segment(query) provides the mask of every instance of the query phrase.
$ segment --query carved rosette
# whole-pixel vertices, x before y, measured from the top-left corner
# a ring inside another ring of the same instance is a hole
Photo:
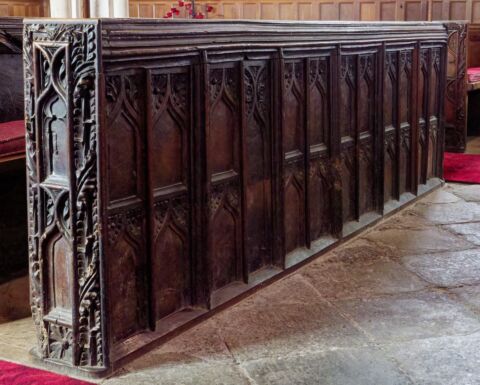
[[[28,189],[29,257],[31,288],[31,308],[37,331],[39,351],[43,358],[59,361],[75,366],[103,368],[105,364],[102,340],[99,265],[100,261],[98,189],[97,174],[98,130],[96,73],[97,59],[97,24],[26,24],[24,31],[26,147]],[[68,304],[56,303],[57,299],[41,296],[48,286],[54,285],[53,278],[45,276],[50,261],[67,256],[57,254],[56,247],[63,247],[62,251],[68,255],[67,265],[76,267],[69,282]],[[54,237],[60,241],[48,243]]]

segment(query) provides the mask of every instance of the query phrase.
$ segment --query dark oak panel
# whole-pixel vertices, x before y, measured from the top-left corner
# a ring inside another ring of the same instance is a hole
[[[192,119],[193,105],[192,100],[191,69],[186,67],[173,71],[169,69],[154,70],[148,72],[149,92],[149,123],[151,127],[147,142],[149,158],[150,199],[154,208],[150,207],[151,240],[151,268],[152,290],[154,301],[153,310],[156,321],[191,304],[191,238],[189,233],[191,224],[191,163]]]
[[[220,66],[213,66],[208,68],[209,97],[207,101],[206,136],[207,188],[208,210],[208,263],[210,272],[211,288],[214,290],[243,279],[242,219],[241,182],[241,113],[242,109],[240,93],[241,87],[241,76],[239,63],[233,63],[224,68]]]
[[[416,98],[413,92],[414,88],[414,47],[388,50],[386,54],[386,60],[384,68],[384,98],[383,102],[384,128],[384,201],[399,200],[403,194],[414,192],[414,182],[415,177],[413,168],[414,158],[412,142],[414,122],[412,118],[414,113],[413,102]]]
[[[244,247],[249,273],[273,264],[272,229],[272,123],[271,111],[272,105],[271,66],[269,61],[249,61],[244,64],[243,80],[244,84],[244,132],[243,136],[244,146],[244,159],[243,168],[244,178],[245,224]]]

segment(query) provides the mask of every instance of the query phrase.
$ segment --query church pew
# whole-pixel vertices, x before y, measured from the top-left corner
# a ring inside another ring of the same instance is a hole
[[[445,105],[445,145],[447,151],[456,152],[464,152],[466,148],[467,134],[479,135],[480,122],[479,114],[480,106],[480,82],[470,82],[467,73],[469,68],[480,67],[480,24],[457,22],[448,22],[447,26],[449,31],[447,81]]]
[[[35,150],[27,152],[31,297],[38,339],[37,356],[45,363],[94,376],[106,375],[132,356],[304,263],[425,193],[441,185],[444,132],[443,96],[445,91],[447,29],[440,23],[384,23],[380,24],[232,21],[97,20],[86,21],[26,20],[24,46],[27,147]]]
[[[480,81],[478,79],[468,79],[467,88],[468,115],[467,130],[468,135],[473,135],[477,136],[480,135]],[[468,28],[467,59],[468,69],[475,69],[477,73],[480,69],[480,24],[470,24]]]
[[[24,113],[23,84],[22,35],[23,22],[21,18],[0,18],[0,159],[0,283],[20,274],[26,274],[28,269],[27,256],[27,229],[25,165],[25,132],[23,118]]]

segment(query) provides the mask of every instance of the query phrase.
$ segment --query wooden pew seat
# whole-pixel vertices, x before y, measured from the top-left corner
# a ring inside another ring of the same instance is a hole
[[[25,151],[25,134],[24,121],[22,120],[0,123],[0,162],[4,162],[24,157]]]

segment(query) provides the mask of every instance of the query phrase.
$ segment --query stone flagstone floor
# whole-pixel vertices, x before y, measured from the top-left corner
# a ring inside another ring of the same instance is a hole
[[[480,385],[480,186],[448,184],[333,251],[186,332],[122,368],[116,376],[99,382],[110,385],[184,384],[201,385],[290,385],[294,384],[317,385]],[[0,358],[33,365],[27,351],[34,342],[31,319],[0,323]]]

